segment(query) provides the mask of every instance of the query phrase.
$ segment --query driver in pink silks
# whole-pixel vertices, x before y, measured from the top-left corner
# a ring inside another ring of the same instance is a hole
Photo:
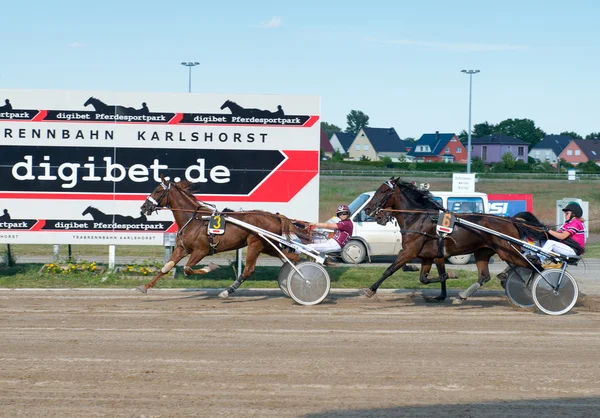
[[[562,209],[565,215],[565,223],[556,231],[552,230],[548,230],[549,240],[544,243],[542,249],[546,251],[550,251],[569,256],[579,255],[583,254],[585,246],[585,233],[582,216],[583,216],[583,211],[580,205],[575,202],[570,202],[566,207]],[[539,256],[542,263],[542,267],[546,268],[560,268],[561,265],[552,262],[545,257]]]
[[[336,223],[317,223],[309,225],[311,229],[320,228],[332,229],[336,231],[333,236],[325,241],[318,242],[307,244],[307,247],[313,248],[321,253],[336,252],[340,252],[348,242],[353,232],[353,222],[349,219],[350,213],[350,208],[346,205],[341,205],[337,207],[336,216],[341,220]]]

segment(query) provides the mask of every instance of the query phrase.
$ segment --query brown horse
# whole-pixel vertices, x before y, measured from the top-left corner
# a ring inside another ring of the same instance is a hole
[[[220,294],[221,297],[226,297],[234,292],[254,272],[258,256],[263,253],[280,258],[279,252],[255,233],[233,223],[227,223],[225,218],[225,232],[221,235],[209,236],[208,231],[208,222],[201,217],[214,214],[215,210],[208,205],[198,201],[188,189],[191,184],[186,181],[176,182],[166,181],[161,175],[162,181],[148,197],[141,207],[142,213],[149,215],[161,208],[167,208],[171,210],[178,226],[177,245],[168,261],[151,281],[137,288],[144,293],[151,288],[182,259],[189,254],[190,256],[184,268],[184,275],[203,275],[219,267],[212,263],[201,269],[192,268],[209,254],[239,249],[247,246],[246,263],[243,272],[228,289]],[[289,219],[284,216],[263,211],[252,211],[248,212],[226,212],[226,217],[232,217],[272,233],[289,238],[290,234],[294,234],[304,242],[308,242],[310,238]],[[285,255],[294,263],[298,262],[299,255],[291,251]]]
[[[380,186],[366,206],[365,211],[376,219],[379,224],[384,225],[390,216],[394,216],[401,227],[403,239],[403,249],[392,264],[387,268],[379,280],[369,288],[362,290],[365,296],[370,297],[374,295],[382,283],[397,270],[414,258],[420,258],[423,262],[420,280],[427,284],[427,276],[431,267],[431,262],[442,257],[474,253],[478,272],[478,281],[465,291],[459,293],[455,303],[460,303],[465,300],[490,279],[489,260],[494,254],[498,254],[502,260],[515,266],[530,267],[520,254],[519,249],[500,237],[456,224],[452,233],[443,238],[436,233],[438,211],[448,212],[433,198],[430,192],[417,188],[414,184],[391,178]],[[484,214],[454,214],[458,217],[518,239],[525,234],[539,239],[545,236],[541,228],[530,227],[522,222],[518,222],[513,219]],[[446,298],[446,290],[445,275],[440,272],[441,294],[436,299],[441,301]]]

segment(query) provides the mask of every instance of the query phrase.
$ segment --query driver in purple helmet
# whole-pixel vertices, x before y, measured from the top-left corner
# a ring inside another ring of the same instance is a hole
[[[349,219],[350,215],[350,210],[348,206],[344,204],[338,206],[336,213],[336,215],[340,220],[336,223],[317,223],[311,224],[311,229],[318,228],[332,229],[335,231],[332,237],[325,241],[308,244],[307,246],[313,248],[321,253],[336,252],[341,251],[351,238],[353,231],[353,222]]]

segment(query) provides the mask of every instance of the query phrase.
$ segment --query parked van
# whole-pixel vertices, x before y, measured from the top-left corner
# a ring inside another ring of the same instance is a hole
[[[366,215],[364,208],[375,192],[373,191],[360,194],[349,206],[351,213],[350,219],[354,222],[353,236],[341,253],[342,259],[347,263],[361,263],[365,261],[371,261],[372,256],[396,256],[402,248],[402,235],[397,221],[394,217],[384,226],[378,224],[374,218]],[[440,202],[443,207],[457,213],[489,213],[489,204],[486,193],[467,193],[439,192],[431,191],[434,198]],[[448,261],[453,264],[468,264],[472,254],[449,257]]]

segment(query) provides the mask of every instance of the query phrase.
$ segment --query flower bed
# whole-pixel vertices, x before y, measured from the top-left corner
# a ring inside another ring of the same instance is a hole
[[[160,271],[160,267],[151,266],[133,265],[117,266],[114,272],[124,276],[131,277],[145,278],[150,277],[154,277]],[[176,269],[174,268],[166,275],[174,279]]]
[[[69,263],[65,265],[54,263],[49,263],[42,266],[39,273],[51,274],[56,275],[70,275],[85,272],[99,274],[104,273],[105,269],[103,266],[97,266],[96,262],[84,262],[86,261],[78,263]]]

